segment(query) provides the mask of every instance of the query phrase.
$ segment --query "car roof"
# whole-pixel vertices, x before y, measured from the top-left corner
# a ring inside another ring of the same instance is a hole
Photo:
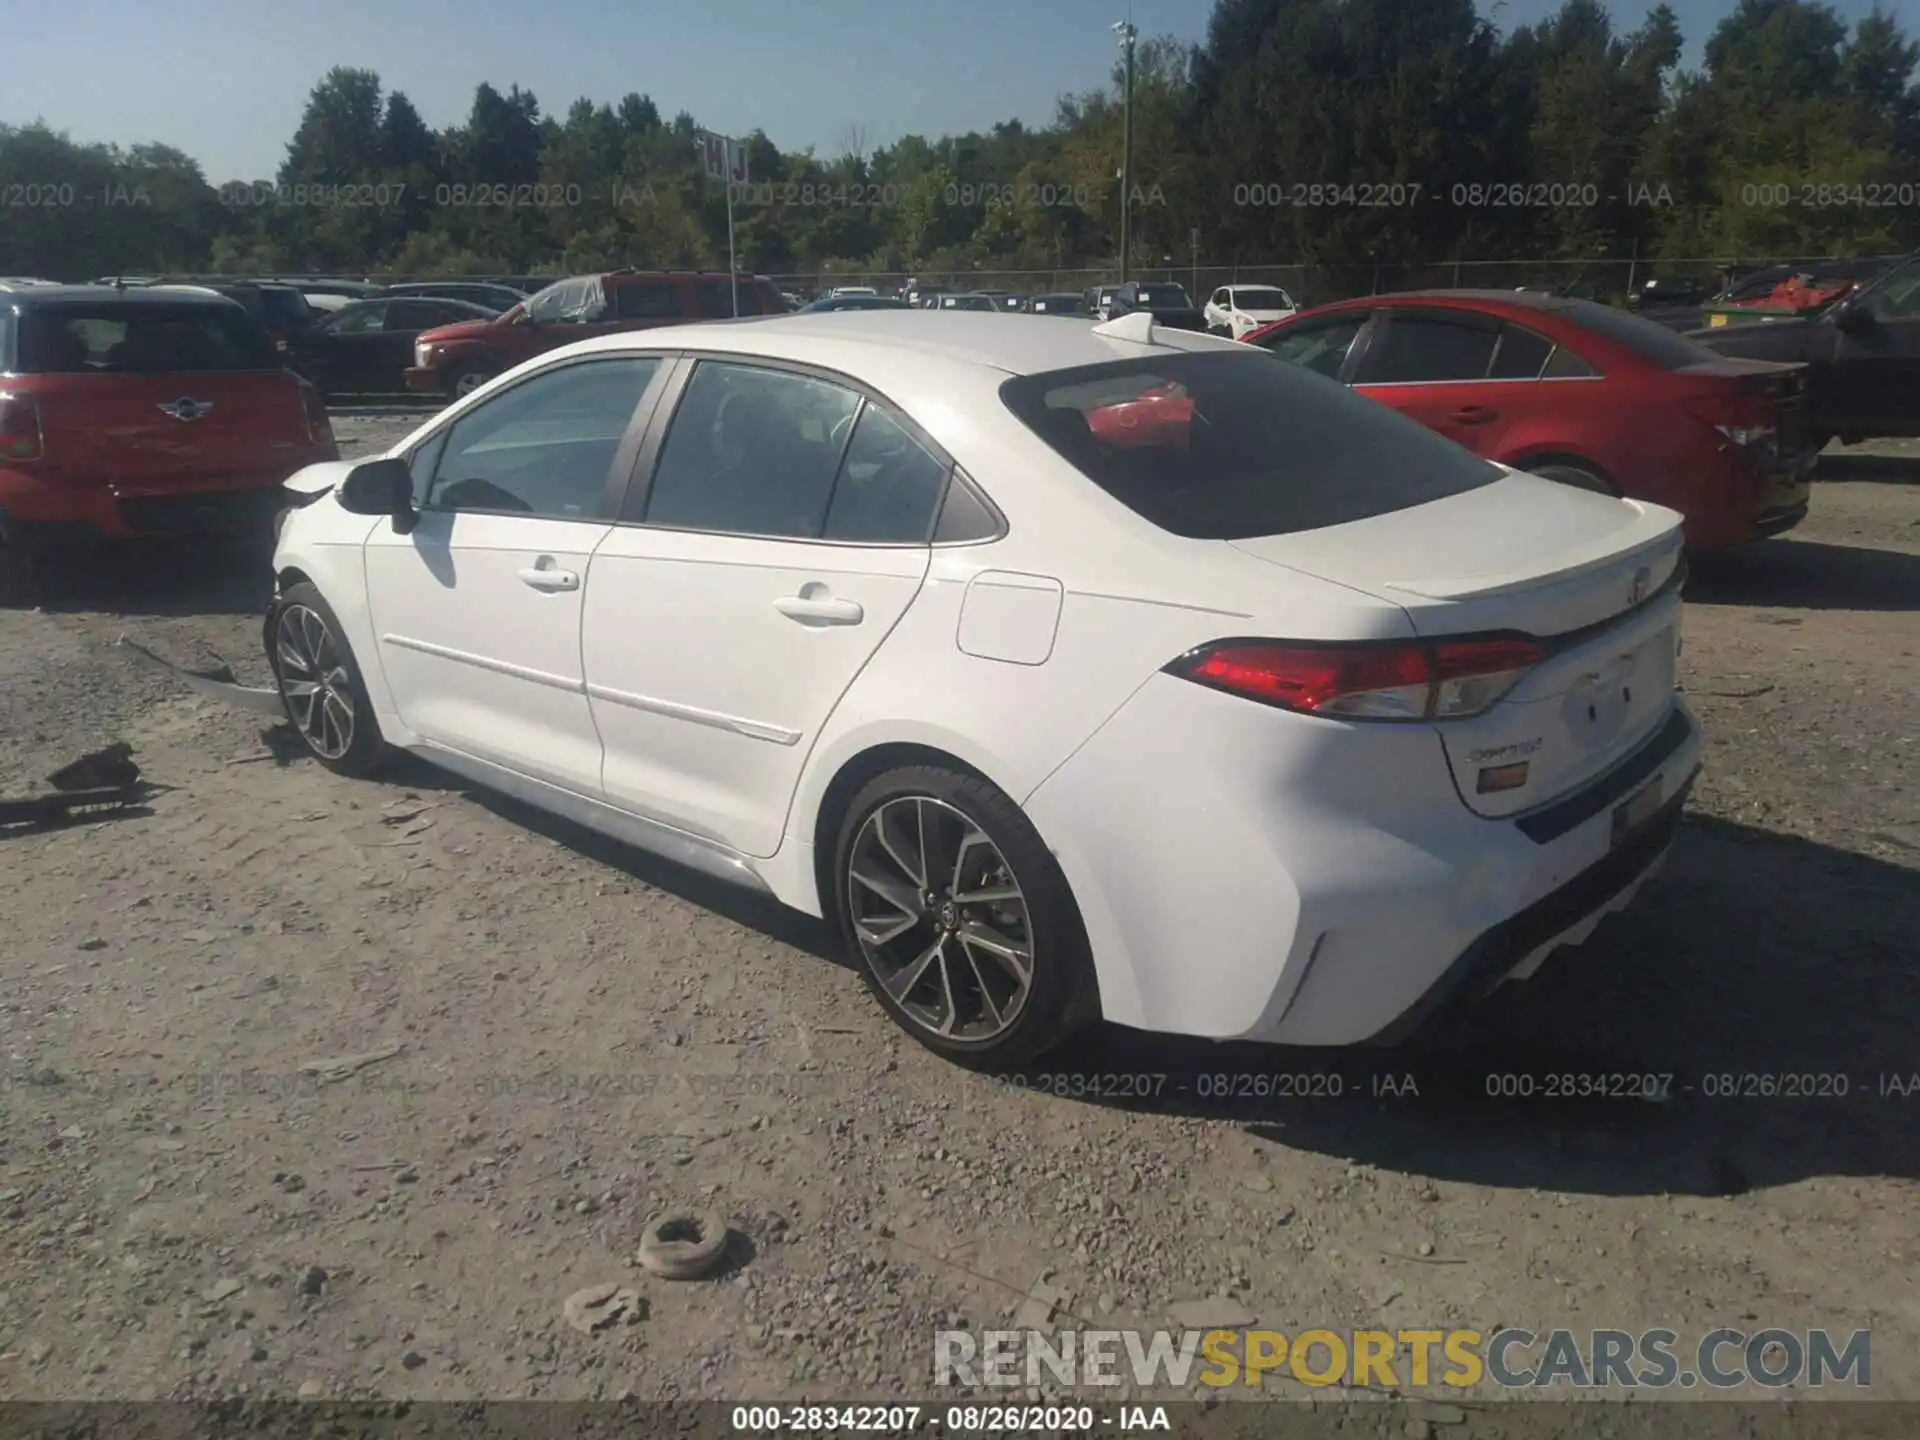
[[[882,378],[907,358],[938,366],[1028,375],[1196,349],[1214,349],[1266,359],[1260,350],[1187,332],[1166,331],[1167,345],[1149,345],[1101,334],[1098,327],[1059,327],[1043,317],[995,312],[944,314],[927,310],[887,308],[840,311],[828,318],[819,312],[704,322],[617,334],[579,342],[579,351],[665,348],[693,352],[719,352],[802,361],[812,359],[856,376]]]
[[[19,301],[34,304],[50,304],[110,301],[135,305],[168,304],[202,304],[214,306],[232,306],[238,303],[229,297],[203,288],[175,288],[149,285],[121,287],[90,284],[26,286],[16,290],[0,285]]]

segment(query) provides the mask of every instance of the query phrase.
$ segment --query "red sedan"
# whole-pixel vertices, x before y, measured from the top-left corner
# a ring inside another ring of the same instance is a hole
[[[1698,549],[1733,545],[1792,529],[1807,513],[1815,452],[1801,435],[1805,366],[1729,359],[1651,321],[1589,301],[1521,292],[1453,290],[1374,296],[1318,307],[1248,333],[1245,341],[1354,387],[1493,461],[1591,489],[1665,505],[1683,514],[1688,543]]]

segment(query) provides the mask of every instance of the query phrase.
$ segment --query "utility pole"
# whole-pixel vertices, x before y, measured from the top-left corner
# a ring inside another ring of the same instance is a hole
[[[1124,55],[1122,191],[1121,202],[1121,232],[1119,256],[1120,267],[1119,282],[1125,285],[1130,273],[1130,240],[1131,142],[1131,103],[1134,75],[1134,59],[1137,30],[1130,19],[1115,24],[1112,28],[1119,39]]]
[[[1197,302],[1200,290],[1199,281],[1199,254],[1200,232],[1199,227],[1192,227],[1190,233],[1193,278],[1191,295]]]

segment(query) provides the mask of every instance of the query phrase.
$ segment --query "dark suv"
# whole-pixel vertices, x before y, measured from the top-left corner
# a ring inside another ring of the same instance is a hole
[[[458,398],[532,356],[578,340],[604,334],[661,327],[693,321],[786,313],[787,306],[767,277],[712,272],[624,270],[561,280],[493,319],[439,327],[416,337],[413,367],[405,371],[408,389]]]

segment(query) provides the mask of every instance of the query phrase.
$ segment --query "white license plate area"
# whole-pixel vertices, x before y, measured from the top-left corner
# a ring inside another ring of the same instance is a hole
[[[1640,788],[1627,800],[1615,808],[1612,814],[1611,833],[1611,846],[1619,846],[1660,810],[1664,796],[1663,777],[1657,776]]]

